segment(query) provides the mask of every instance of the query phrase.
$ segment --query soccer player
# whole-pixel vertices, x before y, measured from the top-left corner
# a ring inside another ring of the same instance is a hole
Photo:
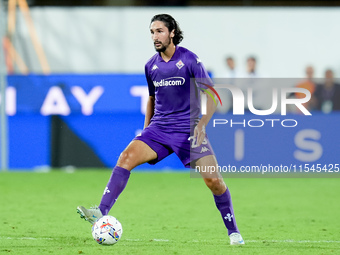
[[[131,170],[141,164],[146,163],[155,164],[174,152],[182,162],[185,167],[195,167],[201,169],[211,166],[217,168],[217,162],[206,134],[205,128],[216,108],[214,101],[209,95],[207,99],[206,114],[199,118],[200,112],[200,95],[194,91],[201,91],[197,88],[207,88],[204,82],[189,82],[192,78],[209,80],[208,88],[212,84],[207,72],[200,60],[194,53],[183,47],[177,46],[183,39],[182,31],[174,18],[167,14],[159,14],[152,18],[150,26],[151,37],[157,52],[145,65],[145,73],[149,90],[149,96],[145,118],[144,128],[140,135],[134,138],[121,154],[104,191],[99,207],[87,209],[81,206],[77,207],[77,212],[84,218],[92,224],[103,215],[107,215],[128,182]],[[230,193],[219,173],[206,172],[200,171],[205,183],[213,194],[216,205],[221,214],[229,236],[231,245],[245,244],[236,224]],[[211,95],[213,90],[208,89]]]

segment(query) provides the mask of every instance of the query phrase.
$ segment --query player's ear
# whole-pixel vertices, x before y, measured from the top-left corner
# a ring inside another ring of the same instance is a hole
[[[175,29],[173,29],[170,34],[170,38],[172,38],[173,39],[175,35]]]

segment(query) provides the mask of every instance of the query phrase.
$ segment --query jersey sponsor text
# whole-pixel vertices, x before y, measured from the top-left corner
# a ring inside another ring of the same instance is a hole
[[[169,78],[163,79],[158,82],[157,81],[153,81],[153,83],[155,87],[172,86],[179,86],[184,85],[185,81],[185,78],[181,77],[171,77]]]

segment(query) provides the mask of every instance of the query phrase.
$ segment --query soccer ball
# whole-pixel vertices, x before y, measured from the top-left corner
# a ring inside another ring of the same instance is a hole
[[[120,239],[122,235],[123,231],[121,223],[114,217],[109,215],[107,215],[102,217],[95,222],[92,227],[92,235],[94,239],[98,244],[107,245],[112,245],[118,242]]]

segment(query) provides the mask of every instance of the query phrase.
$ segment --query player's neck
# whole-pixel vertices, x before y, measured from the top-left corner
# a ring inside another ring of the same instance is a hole
[[[173,44],[170,44],[166,49],[165,51],[160,53],[162,58],[165,62],[167,62],[171,59],[175,52],[176,48],[177,47]]]

